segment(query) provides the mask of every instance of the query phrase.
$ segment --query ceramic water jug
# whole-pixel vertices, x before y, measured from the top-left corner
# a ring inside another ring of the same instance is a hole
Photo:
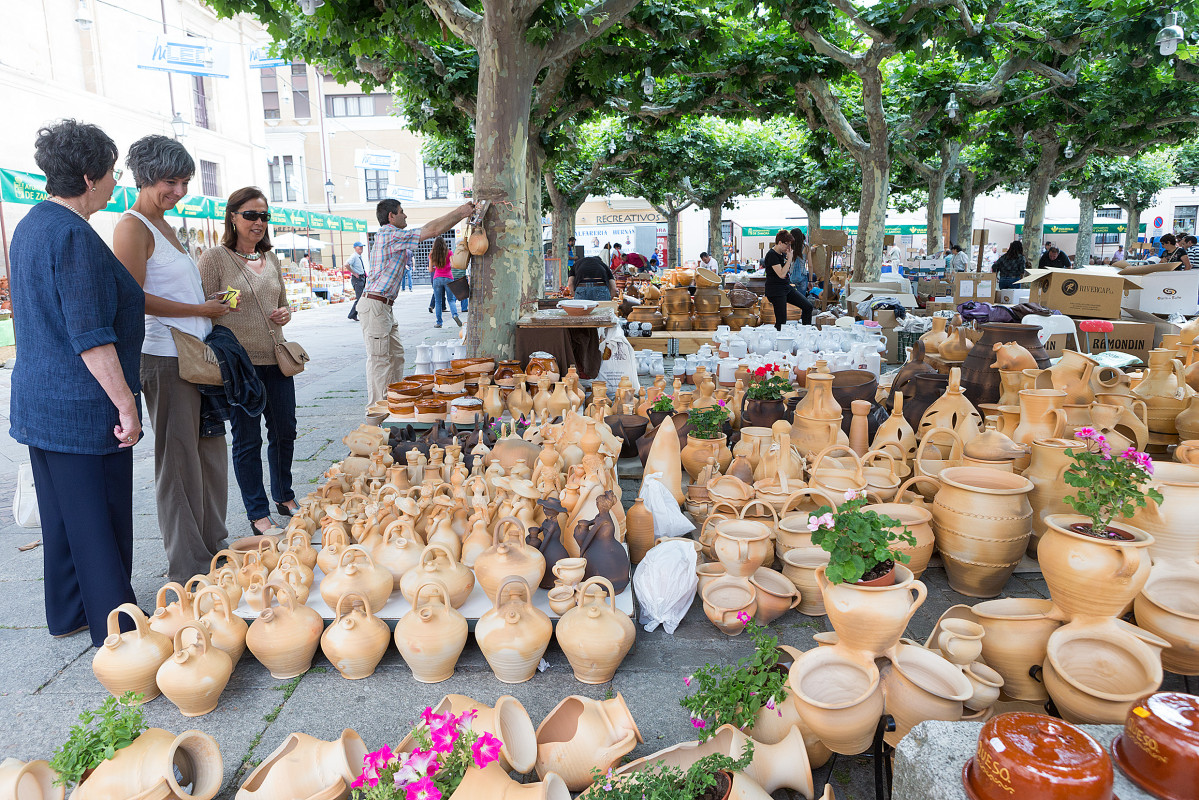
[[[368,596],[362,591],[352,590],[341,594],[335,606],[335,619],[323,632],[320,640],[322,652],[345,679],[355,680],[365,678],[372,674],[385,652],[392,633],[386,623],[374,615]]]
[[[138,606],[126,602],[110,612],[107,619],[107,635],[102,646],[97,649],[92,662],[92,669],[100,683],[115,697],[120,697],[128,691],[142,694],[142,703],[157,697],[160,692],[156,682],[157,669],[173,652],[170,638],[150,628],[146,617]],[[134,622],[134,631],[120,633],[118,616],[123,613]]]
[[[539,585],[546,572],[546,561],[539,550],[526,544],[524,536],[524,527],[518,518],[509,516],[497,521],[492,530],[492,545],[475,559],[474,570],[476,579],[490,600],[494,603],[497,589],[509,577],[521,577],[531,586]]]
[[[498,680],[505,683],[520,683],[532,678],[552,636],[552,624],[546,614],[532,604],[532,590],[522,578],[510,578],[501,585],[497,593],[495,605],[482,616],[476,624],[475,639]]]
[[[597,684],[609,681],[634,642],[636,629],[629,616],[615,607],[616,592],[611,582],[601,576],[584,581],[577,593],[577,605],[561,616],[556,631],[556,638],[572,667],[576,679],[584,683]],[[583,603],[591,586],[601,586],[607,594],[606,601]]]
[[[288,585],[275,582],[265,586],[266,607],[251,624],[247,632],[246,645],[258,660],[278,679],[289,679],[301,674],[309,668],[318,645],[324,622],[319,613],[312,608],[297,604],[294,590]],[[271,599],[278,600],[278,605],[271,604]]]
[[[360,591],[365,595],[371,607],[382,609],[392,592],[393,580],[391,572],[375,563],[366,549],[359,545],[349,545],[342,550],[335,570],[324,577],[319,586],[322,598],[330,608],[335,608],[341,596],[350,591]]]
[[[403,615],[397,623],[394,636],[397,647],[416,680],[423,683],[437,683],[450,678],[467,639],[467,623],[464,617],[450,605],[448,592],[440,581],[434,579],[423,582],[416,590],[416,601],[410,611]]]
[[[159,668],[156,679],[161,691],[179,710],[185,717],[201,716],[214,710],[232,672],[233,664],[228,654],[213,646],[207,628],[196,620],[182,625],[173,638],[174,653]],[[191,644],[185,644],[189,631],[195,639]]]

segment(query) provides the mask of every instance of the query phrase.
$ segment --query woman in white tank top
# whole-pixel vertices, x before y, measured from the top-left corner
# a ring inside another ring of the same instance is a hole
[[[181,143],[163,136],[147,136],[131,145],[126,161],[140,192],[132,209],[119,221],[114,236],[114,252],[146,292],[146,334],[142,351],[141,378],[155,439],[155,477],[158,520],[168,558],[170,580],[181,582],[208,569],[211,558],[225,545],[228,472],[227,448],[224,436],[201,436],[201,396],[197,386],[180,378],[177,351],[169,328],[175,328],[203,339],[212,331],[212,320],[231,312],[226,304],[205,297],[197,267],[189,255],[178,246],[174,232],[163,216],[187,194],[188,183],[194,172],[194,162]]]

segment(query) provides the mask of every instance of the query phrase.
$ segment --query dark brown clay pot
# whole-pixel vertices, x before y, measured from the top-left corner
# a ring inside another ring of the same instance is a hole
[[[922,340],[917,340],[911,349],[911,359],[898,370],[891,386],[891,391],[888,396],[886,405],[889,411],[894,408],[893,397],[897,391],[903,395],[905,408],[914,396],[915,390],[914,378],[920,374],[935,371],[932,367],[924,362],[925,349]]]
[[[1038,367],[1043,369],[1049,366],[1049,357],[1038,337],[1039,326],[1011,323],[986,323],[980,326],[984,334],[973,346],[962,364],[962,386],[968,399],[977,406],[981,403],[997,403],[1001,389],[999,370],[992,368],[997,354],[993,350],[995,343],[1015,342],[1027,349],[1036,361]]]
[[[667,417],[672,415],[672,412],[668,412],[651,411],[648,413],[650,425],[655,428]]]
[[[747,398],[744,403],[743,414],[743,426],[751,426],[769,428],[776,422],[786,417],[786,404],[784,400],[756,400]]]
[[[870,402],[873,407],[878,385],[878,380],[871,372],[864,370],[846,370],[833,373],[832,392],[834,397],[843,410],[842,423],[842,430],[848,435],[853,414],[848,413],[852,406],[852,402],[856,400],[864,400]]]
[[[934,372],[917,374],[914,379],[915,389],[914,394],[910,399],[905,396],[903,411],[904,417],[915,430],[918,426],[921,418],[928,407],[946,392],[949,381],[949,376]]]
[[[1040,800],[1112,800],[1114,777],[1111,762],[1103,748],[1082,730],[1061,720],[1025,712],[1009,712],[990,719],[981,730],[976,754],[965,763],[962,777],[968,796],[977,800],[1009,800],[1013,798],[1036,798]]]
[[[610,415],[605,417],[605,422],[616,436],[622,438],[622,445],[620,453],[620,458],[630,458],[638,455],[637,442],[644,434],[650,422],[647,418],[637,415]]]

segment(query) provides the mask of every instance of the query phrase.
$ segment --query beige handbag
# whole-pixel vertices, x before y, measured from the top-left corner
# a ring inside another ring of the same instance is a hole
[[[299,343],[283,340],[276,333],[270,324],[269,319],[255,292],[251,280],[246,276],[246,282],[262,315],[263,322],[266,326],[274,344],[274,351],[278,368],[285,377],[293,376],[303,370],[310,358],[307,352]]]
[[[224,385],[219,363],[212,349],[198,337],[169,326],[177,350],[179,374],[183,380],[196,384],[216,385],[220,386]]]

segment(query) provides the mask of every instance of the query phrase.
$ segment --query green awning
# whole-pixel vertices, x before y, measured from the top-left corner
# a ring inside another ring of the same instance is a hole
[[[1042,233],[1046,235],[1053,234],[1062,235],[1075,234],[1079,233],[1079,223],[1064,224],[1060,223],[1044,224]],[[1092,233],[1127,233],[1128,223],[1093,223]],[[1024,224],[1016,224],[1015,229],[1016,234],[1023,234]],[[1146,223],[1140,223],[1139,232],[1146,233]]]

